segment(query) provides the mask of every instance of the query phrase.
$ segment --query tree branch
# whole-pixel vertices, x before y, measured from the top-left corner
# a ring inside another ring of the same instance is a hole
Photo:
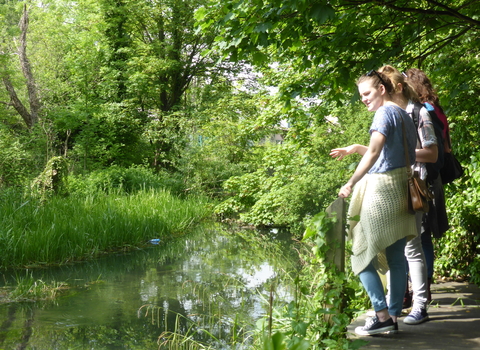
[[[425,0],[431,4],[442,8],[445,10],[439,10],[416,8],[400,6],[395,5],[395,1],[374,0],[374,3],[385,6],[391,9],[402,12],[424,14],[428,15],[443,16],[447,16],[456,18],[460,19],[465,22],[473,25],[480,28],[480,21],[467,16],[460,13],[457,10],[440,3],[435,0]],[[347,0],[345,3],[358,6],[372,3],[371,1],[363,1]]]
[[[376,2],[384,5],[392,9],[399,11],[425,14],[441,16],[448,16],[460,19],[465,22],[471,24],[475,26],[480,27],[480,21],[474,19],[460,13],[456,10],[440,3],[434,0],[427,0],[428,3],[438,6],[445,9],[444,11],[424,9],[411,8],[407,7],[400,7],[382,0],[377,0]]]
[[[417,60],[422,61],[427,57],[434,53],[439,51],[456,39],[457,39],[463,35],[471,29],[471,28],[467,27],[458,33],[454,35],[448,37],[434,43],[422,51],[422,53],[418,55],[418,56],[413,59]]]

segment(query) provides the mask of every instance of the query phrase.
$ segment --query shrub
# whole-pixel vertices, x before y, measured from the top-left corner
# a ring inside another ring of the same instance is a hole
[[[49,195],[56,194],[66,194],[66,186],[65,181],[67,177],[68,173],[68,161],[63,157],[57,156],[51,158],[47,163],[42,173],[33,181],[32,186],[31,185],[33,194],[45,198]]]
[[[306,222],[306,229],[302,244],[298,249],[303,263],[295,276],[295,299],[283,307],[277,308],[271,312],[269,324],[265,318],[262,330],[264,334],[267,329],[272,336],[264,336],[263,341],[263,348],[324,350],[329,349],[358,349],[366,344],[365,340],[358,339],[351,342],[347,337],[347,327],[359,309],[363,309],[367,304],[365,291],[359,284],[359,280],[347,266],[346,271],[340,271],[333,261],[326,257],[331,256],[332,244],[327,238],[327,232],[336,221],[336,217],[331,217],[325,212],[320,212]]]
[[[480,152],[472,155],[470,164],[465,166],[465,173],[462,179],[448,185],[446,197],[448,214],[451,227],[439,241],[435,242],[437,258],[435,262],[436,272],[441,275],[455,278],[462,277],[460,278],[468,277],[470,282],[480,284],[480,213],[478,209],[480,206],[480,174],[478,170],[480,158]]]
[[[125,168],[118,166],[111,166],[111,167],[95,171],[87,175],[71,175],[68,179],[68,188],[70,193],[75,194],[89,195],[102,191],[106,193],[118,192],[131,193],[144,189],[167,189],[174,193],[178,194],[184,192],[184,186],[181,179],[165,171],[156,174],[153,169],[140,166],[133,166],[129,168]]]
[[[24,183],[30,174],[28,173],[30,156],[22,144],[19,138],[15,137],[9,132],[3,128],[0,128],[0,186],[4,187],[11,186],[17,186]]]
[[[304,221],[327,206],[338,195],[338,190],[347,180],[359,159],[358,155],[354,155],[341,162],[333,161],[329,155],[331,148],[343,147],[353,143],[368,144],[368,126],[371,122],[371,113],[365,113],[363,106],[353,105],[334,110],[333,116],[325,117],[305,114],[306,121],[301,125],[294,124],[289,129],[282,144],[265,144],[257,149],[257,161],[252,165],[256,168],[248,173],[232,177],[223,184],[225,198],[216,208],[216,212],[222,219],[235,218],[245,223],[260,226],[288,227],[297,235],[305,229]],[[337,114],[339,122],[334,121]],[[302,114],[296,109],[296,114]]]
[[[303,219],[310,217],[323,208],[336,197],[337,190],[344,179],[338,175],[344,173],[344,164],[333,162],[328,162],[325,156],[321,156],[313,150],[301,147],[297,144],[287,143],[280,145],[274,145],[266,146],[263,161],[263,165],[254,172],[228,179],[224,184],[224,190],[230,196],[216,207],[216,213],[223,218],[230,217],[236,217],[243,222],[257,226],[290,227],[296,234],[303,230]]]

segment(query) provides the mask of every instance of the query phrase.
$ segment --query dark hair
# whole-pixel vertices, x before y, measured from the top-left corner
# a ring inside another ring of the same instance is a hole
[[[374,70],[371,70],[371,71],[360,77],[357,81],[357,86],[361,83],[365,81],[371,81],[374,88],[378,89],[380,85],[383,85],[388,95],[393,95],[394,91],[393,85],[389,77],[382,73]]]
[[[392,66],[390,65],[386,65],[381,67],[378,71],[389,77],[393,85],[394,91],[397,92],[397,87],[400,83],[402,87],[402,93],[404,97],[408,100],[412,100],[414,102],[420,102],[419,96],[413,87],[406,82],[405,77],[402,73]]]
[[[411,68],[406,71],[407,78],[407,82],[413,87],[419,96],[421,102],[428,102],[439,107],[440,105],[438,96],[433,88],[430,80],[422,70],[415,68]]]

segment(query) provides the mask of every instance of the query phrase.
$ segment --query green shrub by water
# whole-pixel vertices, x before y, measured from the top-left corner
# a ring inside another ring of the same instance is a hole
[[[178,175],[167,173],[166,171],[156,172],[152,169],[141,166],[134,166],[127,168],[114,165],[108,168],[94,171],[86,175],[69,175],[66,182],[67,190],[70,194],[83,195],[94,195],[99,192],[114,193],[122,192],[129,193],[133,193],[140,190],[153,189],[161,189],[168,188],[171,193],[179,194],[185,192],[183,181]]]
[[[121,192],[117,194],[100,192],[95,195],[62,197],[54,196],[43,202],[38,199],[24,196],[12,191],[4,191],[1,196],[0,211],[0,267],[63,263],[93,257],[100,253],[130,246],[137,246],[156,238],[164,240],[187,231],[196,223],[210,215],[210,210],[207,201],[199,197],[192,197],[181,199],[162,189],[141,190],[129,195]]]

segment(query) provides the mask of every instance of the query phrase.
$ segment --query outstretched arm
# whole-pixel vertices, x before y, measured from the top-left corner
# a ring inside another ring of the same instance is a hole
[[[363,156],[366,152],[368,148],[367,146],[356,144],[355,144],[342,148],[332,149],[329,154],[334,158],[339,158],[336,160],[340,160],[342,159],[347,155],[355,153],[357,153]]]
[[[351,194],[353,186],[367,173],[377,160],[382,150],[386,140],[386,136],[379,132],[375,131],[371,134],[370,143],[363,156],[353,175],[347,183],[340,189],[339,196],[344,198],[349,196]]]

